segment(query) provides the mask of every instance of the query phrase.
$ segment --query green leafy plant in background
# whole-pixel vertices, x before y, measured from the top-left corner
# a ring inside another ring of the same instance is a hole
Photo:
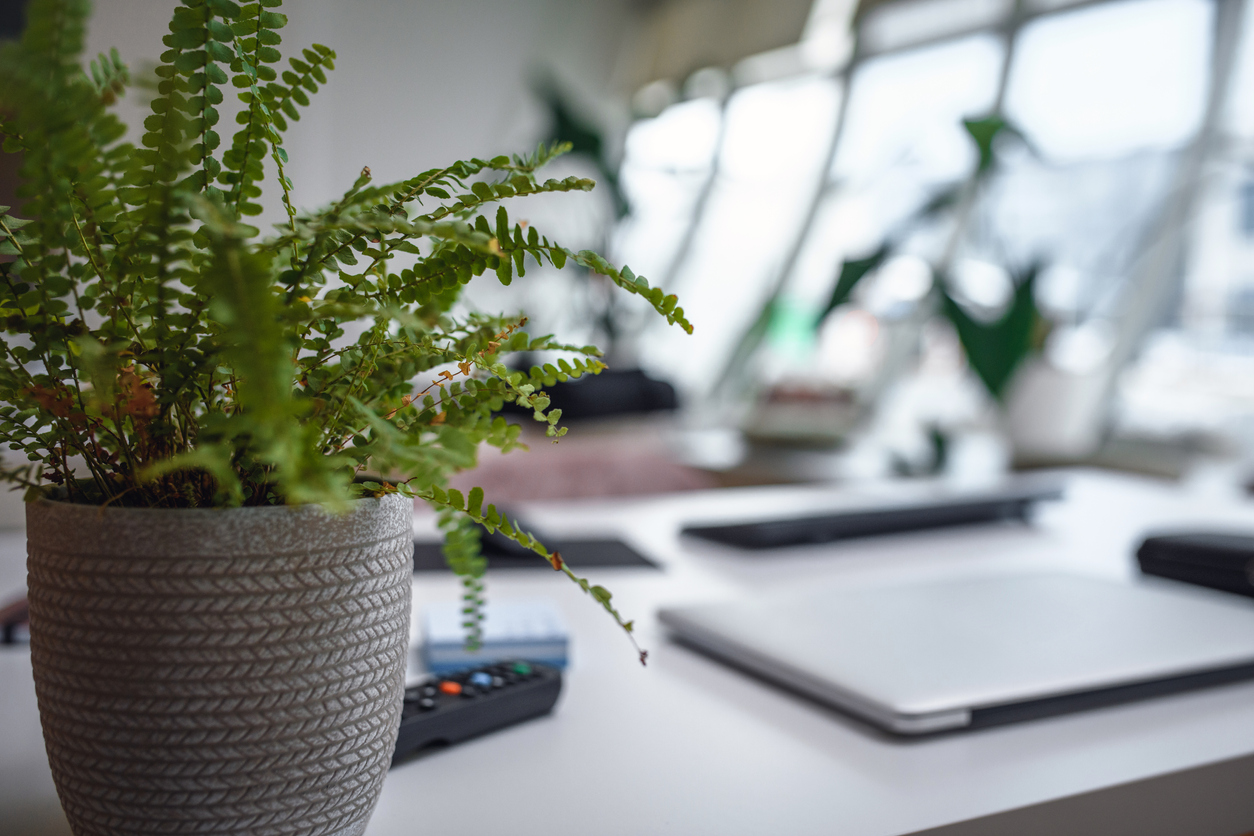
[[[921,304],[933,307],[953,325],[970,366],[993,399],[1002,400],[1015,371],[1041,342],[1046,329],[1037,308],[1034,292],[1036,278],[1043,266],[1037,263],[1013,272],[1014,291],[1009,304],[995,321],[985,321],[972,315],[950,294],[948,273],[950,252],[936,266],[930,291]],[[977,151],[976,165],[968,178],[941,190],[885,237],[875,251],[867,255],[843,260],[828,301],[812,320],[814,328],[836,309],[850,302],[856,288],[899,250],[904,239],[919,225],[932,221],[966,201],[973,200],[977,192],[997,171],[996,138],[1010,134],[1025,142],[1023,135],[996,113],[979,119],[964,119],[962,125]],[[781,314],[781,283],[768,298],[752,324],[745,330],[719,377],[719,387],[727,384],[749,361]],[[944,451],[938,447],[936,461],[943,461]]]
[[[1040,270],[1039,265],[1033,264],[1013,276],[1014,289],[1010,302],[999,318],[991,322],[983,322],[971,315],[942,287],[940,292],[943,315],[952,323],[966,354],[969,365],[993,397],[1002,401],[1015,371],[1032,350],[1040,332],[1040,318],[1035,301],[1035,283]]]
[[[1033,348],[1035,335],[1039,332],[1040,317],[1035,302],[1034,287],[1041,265],[1035,264],[1013,272],[1014,291],[1009,304],[996,320],[986,322],[971,315],[950,293],[946,271],[951,265],[945,259],[934,277],[932,295],[939,298],[939,313],[953,324],[970,366],[992,397],[1001,400],[1014,373]],[[913,217],[907,219],[902,230],[888,238],[874,254],[864,258],[844,261],[832,296],[820,318],[848,301],[858,283],[881,266],[899,245],[895,238],[919,223],[930,220],[960,203],[967,192],[969,197],[995,173],[997,161],[995,142],[1000,135],[1007,134],[1022,138],[1021,133],[995,113],[981,119],[963,119],[963,127],[975,146],[978,161],[968,180],[935,194]]]
[[[398,492],[425,500],[440,511],[449,564],[465,578],[469,628],[477,629],[484,563],[477,550],[480,527],[513,538],[568,574],[630,631],[602,587],[592,586],[473,490],[466,496],[446,486],[452,472],[472,467],[483,442],[505,451],[520,447],[520,429],[494,414],[508,401],[527,407],[554,439],[565,432],[542,387],[603,369],[595,346],[569,346],[525,331],[526,317],[466,313],[456,306],[463,286],[488,272],[506,286],[534,264],[579,265],[646,299],[671,323],[692,331],[676,299],[591,251],[571,252],[509,216],[501,202],[511,197],[593,188],[587,179],[542,180],[536,172],[565,147],[539,147],[533,155],[464,160],[395,183],[375,184],[368,167],[334,205],[309,213],[293,206],[283,138],[334,66],[335,51],[318,44],[281,63],[279,1],[186,0],[175,9],[139,146],[125,142],[125,128],[110,109],[131,81],[116,51],[83,67],[81,54],[89,7],[86,0],[32,0],[24,38],[0,50],[0,128],[5,152],[22,154],[19,213],[0,207],[0,397],[0,441],[30,460],[3,475],[36,491],[55,486],[71,502],[159,508],[322,503],[341,506],[352,497]],[[288,221],[268,237],[246,221],[257,214],[268,165]],[[523,371],[511,371],[501,360],[508,352],[557,350],[569,358]],[[228,142],[218,109],[230,94],[242,103]]]

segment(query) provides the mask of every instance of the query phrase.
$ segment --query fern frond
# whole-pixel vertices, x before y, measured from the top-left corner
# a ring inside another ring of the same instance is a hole
[[[456,305],[464,285],[488,273],[507,285],[533,265],[580,266],[647,298],[670,322],[691,328],[673,297],[591,252],[572,253],[525,224],[512,223],[501,203],[515,197],[592,189],[587,178],[542,179],[538,170],[569,147],[543,144],[531,154],[458,161],[399,182],[376,184],[367,168],[332,206],[305,213],[293,207],[283,139],[334,67],[335,51],[317,44],[280,66],[280,1],[180,0],[164,37],[155,93],[137,143],[130,144],[113,109],[131,79],[116,50],[83,62],[87,0],[30,0],[27,31],[20,42],[0,46],[0,151],[21,154],[19,210],[0,209],[0,443],[23,452],[34,465],[0,472],[9,481],[60,485],[72,501],[160,508],[319,502],[336,507],[362,492],[404,491],[443,508],[449,562],[462,576],[471,630],[482,602],[480,527],[504,531],[566,572],[628,629],[602,588],[591,586],[472,491],[468,499],[445,487],[454,473],[473,467],[482,444],[508,451],[522,447],[522,427],[496,414],[507,404],[522,406],[555,438],[567,432],[544,387],[604,369],[597,350],[527,333],[525,317],[463,312]],[[288,223],[269,240],[244,221],[259,213],[267,155],[275,166]],[[245,106],[226,149],[218,122],[228,80]],[[563,358],[525,370],[506,368],[504,354],[560,350]],[[366,472],[404,473],[401,482],[354,483]]]
[[[279,5],[279,0],[261,0],[243,7],[243,12],[232,24],[235,51],[231,61],[232,85],[242,89],[238,97],[248,107],[236,117],[241,127],[233,136],[231,148],[222,156],[224,169],[220,176],[221,182],[229,187],[225,202],[236,217],[259,215],[263,209],[255,200],[261,196],[260,183],[264,176],[264,159],[273,124],[273,115],[261,90],[260,84],[276,81],[277,73],[273,66],[282,59],[277,46],[282,41],[277,31],[286,25],[287,16],[268,10]]]
[[[483,492],[479,487],[472,490],[469,501],[456,490],[445,491],[436,486],[424,491],[415,491],[414,495],[426,501],[438,510],[459,512],[489,532],[498,531],[504,536],[536,554],[550,563],[555,570],[562,572],[602,606],[623,630],[636,649],[642,665],[646,663],[648,653],[640,649],[634,638],[634,623],[624,619],[612,603],[612,593],[603,587],[591,584],[587,579],[575,574],[559,553],[549,551],[531,534],[523,530],[516,521],[511,520],[492,505],[482,508]]]

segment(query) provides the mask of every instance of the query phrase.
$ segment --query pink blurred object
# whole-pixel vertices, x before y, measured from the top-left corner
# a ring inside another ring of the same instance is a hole
[[[530,449],[502,455],[489,447],[481,452],[479,468],[455,475],[451,484],[464,492],[475,486],[483,488],[489,501],[496,503],[655,494],[712,488],[718,485],[709,473],[680,464],[665,446],[647,435],[634,433],[629,435],[592,435],[576,438],[566,437],[556,444],[540,436],[526,441]]]

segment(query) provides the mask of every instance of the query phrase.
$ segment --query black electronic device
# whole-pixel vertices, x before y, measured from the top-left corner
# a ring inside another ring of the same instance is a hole
[[[659,568],[657,564],[620,539],[611,537],[589,538],[554,538],[533,529],[532,533],[552,551],[560,552],[564,561],[579,569],[610,567],[630,567]],[[482,554],[489,570],[512,569],[551,569],[550,564],[534,552],[519,545],[498,532],[483,532],[482,537]],[[444,557],[442,541],[414,540],[414,572],[450,572]]]
[[[1138,549],[1136,557],[1143,573],[1254,597],[1254,536],[1227,532],[1188,532],[1156,535],[1145,538]]]
[[[826,512],[790,517],[780,517],[727,524],[687,525],[682,533],[746,549],[765,549],[951,526],[1012,520],[1026,520],[1035,502],[1062,498],[1062,487],[1058,482],[1043,480],[1023,480],[991,491],[946,493],[904,501],[855,504]]]
[[[25,595],[0,607],[0,644],[28,644],[30,635],[29,626],[29,607]]]
[[[545,386],[545,393],[550,399],[550,409],[560,409],[565,422],[675,410],[678,405],[676,390],[670,383],[652,378],[639,369],[610,369],[600,373],[558,382],[551,386]],[[535,410],[506,401],[501,412],[530,418]],[[531,358],[521,357],[522,362],[516,367],[525,371],[531,362]]]
[[[452,744],[529,719],[549,713],[559,697],[562,682],[561,671],[550,666],[524,661],[507,661],[431,678],[405,690],[399,734],[393,760],[393,765],[423,749]]]

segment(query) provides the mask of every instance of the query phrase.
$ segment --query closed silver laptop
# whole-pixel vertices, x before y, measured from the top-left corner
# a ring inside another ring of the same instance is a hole
[[[659,617],[677,639],[897,734],[919,734],[1007,722],[1254,677],[1254,601],[1165,582],[1124,583],[1081,576],[1042,574],[939,580],[866,588],[836,584],[742,602],[662,609]]]

